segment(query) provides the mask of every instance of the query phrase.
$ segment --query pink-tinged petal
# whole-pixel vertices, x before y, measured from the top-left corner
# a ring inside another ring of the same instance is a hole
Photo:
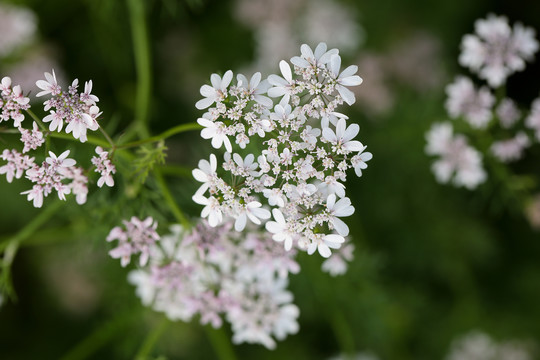
[[[215,155],[213,154],[211,154],[210,157],[210,168],[211,172],[215,172],[217,169],[217,160]]]
[[[211,141],[211,145],[215,148],[218,149],[222,146],[224,137],[224,135],[216,135],[218,136],[214,136]]]
[[[265,96],[261,95],[255,95],[254,97],[255,101],[264,106],[268,108],[271,108],[273,104],[273,101],[269,98]]]
[[[270,218],[271,214],[269,213],[271,212],[266,209],[262,208],[252,208],[249,213],[248,211],[248,216],[250,213],[252,214],[258,218],[262,219],[266,219]]]
[[[217,210],[219,211],[211,211],[209,215],[208,222],[211,227],[215,227],[221,223],[222,221],[222,215],[221,211]]]
[[[215,97],[216,93],[216,90],[212,87],[208,85],[204,84],[206,85],[201,86],[200,90],[200,94],[205,97]]]
[[[343,147],[347,150],[350,151],[361,151],[364,149],[364,145],[361,142],[357,141],[350,141],[343,145]]]
[[[321,242],[317,246],[319,254],[325,258],[326,258],[330,257],[331,253],[331,252],[329,248],[325,243]]]
[[[282,60],[281,60],[279,64],[281,72],[282,72],[284,78],[290,83],[292,82],[292,73],[289,65],[286,61]]]
[[[201,126],[208,127],[216,127],[215,123],[213,121],[203,118],[198,118],[197,121]]]
[[[192,174],[195,179],[200,182],[206,182],[208,181],[208,177],[206,173],[199,169],[194,169],[193,171],[192,169]]]
[[[330,68],[331,72],[334,77],[334,78],[338,78],[340,68],[341,64],[341,57],[338,55],[336,54],[332,56],[330,60]]]
[[[339,78],[342,79],[355,75],[358,70],[358,66],[354,65],[350,65],[340,73]]]
[[[327,47],[326,43],[322,42],[318,44],[314,52],[314,57],[318,59],[326,52],[327,48]]]
[[[268,91],[268,95],[271,97],[279,97],[284,95],[288,93],[287,89],[286,89],[282,87],[273,87],[275,88],[270,88]]]
[[[222,80],[220,89],[223,91],[225,91],[231,82],[233,77],[233,72],[230,70],[228,70],[224,75]]]
[[[319,62],[319,63],[324,64],[328,64],[326,63],[330,62],[332,56],[334,55],[338,55],[339,53],[338,49],[332,49],[328,51],[325,54],[320,57]]]
[[[256,216],[250,212],[247,212],[247,217],[255,224],[259,225],[261,224],[261,220]]]
[[[345,197],[341,199],[335,204],[334,209],[334,215],[340,217],[344,217],[351,216],[355,211],[354,207],[351,204],[350,199]]]
[[[302,68],[306,68],[310,66],[310,64],[308,61],[301,57],[296,56],[290,59],[290,60],[292,64],[298,67]]]
[[[213,73],[210,78],[211,83],[213,88],[215,89],[219,89],[221,85],[222,81],[221,77],[218,74],[214,73]]]
[[[245,228],[247,220],[247,217],[245,212],[244,212],[236,219],[235,224],[234,226],[236,231],[240,232],[241,231]]]
[[[305,59],[313,58],[315,57],[311,48],[306,44],[302,44],[301,47],[301,53],[302,57],[307,58]]]
[[[239,87],[243,87],[248,88],[249,86],[249,82],[246,77],[242,74],[237,74],[237,84]]]
[[[270,85],[279,86],[286,86],[290,84],[283,78],[277,75],[273,74],[270,74],[268,78],[268,83],[269,81]]]
[[[334,194],[330,194],[327,198],[326,204],[328,209],[333,209],[333,208],[335,204],[336,199],[336,195]]]
[[[215,101],[215,99],[211,98],[206,98],[199,100],[195,105],[197,109],[202,110],[207,108],[211,106]]]
[[[311,255],[317,250],[317,243],[313,243],[315,242],[311,243],[310,243],[307,248],[307,252],[310,256]]]
[[[226,151],[230,153],[232,152],[232,145],[228,137],[226,136],[224,136],[223,141]]]
[[[365,162],[366,161],[367,161],[371,160],[373,156],[372,153],[368,152],[367,152],[360,154],[360,159]]]
[[[284,248],[286,251],[290,251],[292,247],[292,237],[288,236],[287,236],[284,243]]]
[[[256,72],[256,73],[252,75],[251,80],[250,78],[249,86],[253,89],[257,88],[261,81],[262,76],[260,72]]]
[[[343,86],[337,85],[336,87],[339,93],[345,102],[349,105],[353,105],[355,102],[356,101],[354,93],[345,87]]]
[[[214,137],[216,133],[216,128],[206,128],[202,130],[201,131],[201,137],[205,139],[209,139],[214,138]]]
[[[283,227],[279,224],[278,223],[273,221],[270,221],[266,223],[265,228],[271,233],[278,235],[283,231]]]
[[[339,248],[341,243],[342,244],[343,244],[345,240],[343,236],[335,234],[328,234],[323,237],[323,240],[330,246],[334,248]],[[336,245],[330,245],[330,243],[335,244],[337,244],[337,247],[333,247]]]
[[[356,75],[357,76],[352,76],[341,78],[339,81],[340,84],[344,86],[357,86],[361,84],[362,84],[363,80],[361,77]]]
[[[325,127],[322,131],[323,137],[330,142],[335,143],[338,141],[336,135],[329,127]]]
[[[339,119],[336,125],[336,135],[338,139],[343,139],[344,137],[345,132],[346,128],[346,121],[343,119]]]
[[[349,233],[349,228],[345,222],[344,222],[340,219],[336,217],[335,216],[332,220],[333,224],[335,229],[338,233],[339,234],[343,236],[347,236]]]
[[[360,129],[359,128],[358,124],[351,124],[345,131],[343,135],[343,140],[346,142],[351,140],[358,134]]]

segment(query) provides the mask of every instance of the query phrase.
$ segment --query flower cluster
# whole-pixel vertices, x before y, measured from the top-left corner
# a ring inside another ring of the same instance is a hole
[[[36,15],[30,10],[26,8],[4,3],[0,3],[0,34],[3,34],[0,38],[0,57],[8,56],[23,46],[28,44],[34,38],[37,27]]]
[[[275,347],[275,339],[282,340],[289,334],[297,333],[299,327],[297,321],[299,310],[292,302],[292,294],[287,290],[288,274],[299,272],[299,265],[293,260],[294,252],[285,252],[283,248],[269,239],[269,235],[262,232],[250,231],[246,236],[233,231],[233,223],[229,221],[216,227],[212,227],[205,220],[188,232],[179,225],[171,226],[171,234],[162,237],[159,242],[152,243],[148,249],[150,257],[147,266],[130,272],[129,281],[137,287],[137,293],[143,303],[164,314],[172,320],[190,321],[195,315],[199,315],[202,324],[210,324],[216,328],[221,326],[225,318],[232,326],[234,343],[259,343],[271,349]]]
[[[311,254],[317,250],[323,257],[329,257],[332,249],[340,248],[349,232],[349,227],[340,219],[354,214],[354,208],[345,194],[346,171],[353,168],[359,177],[372,156],[361,142],[354,139],[359,131],[359,125],[348,122],[348,117],[335,111],[343,103],[354,104],[355,98],[349,87],[361,84],[362,80],[356,73],[357,67],[352,65],[341,71],[341,60],[337,49],[327,50],[326,44],[322,43],[314,51],[307,45],[301,46],[301,56],[292,57],[293,70],[287,61],[280,61],[281,76],[273,74],[261,82],[261,74],[257,73],[248,81],[244,75],[238,75],[236,84],[231,85],[233,74],[228,70],[221,79],[216,73],[211,76],[212,85],[201,86],[201,94],[205,97],[196,104],[198,109],[209,109],[198,121],[204,128],[201,133],[202,138],[210,139],[214,148],[225,147],[226,153],[221,167],[231,176],[229,181],[217,174],[217,157],[212,154],[209,161],[201,160],[198,168],[193,171],[194,178],[203,184],[193,197],[194,201],[205,206],[201,215],[209,221],[210,226],[216,226],[228,217],[234,218],[236,231],[243,231],[248,219],[256,224],[273,217],[265,226],[273,235],[274,241],[283,242],[286,251],[294,246]],[[232,151],[233,143],[244,150],[248,143],[257,141],[264,150],[243,155]],[[270,98],[281,98],[276,105]],[[267,207],[273,207],[271,214]]]
[[[528,147],[532,145],[530,129],[534,131],[540,142],[540,100],[535,101],[529,115],[525,118],[518,106],[511,98],[493,95],[493,88],[503,85],[508,75],[525,67],[525,60],[530,60],[539,47],[534,35],[534,31],[517,24],[512,31],[505,18],[491,15],[487,19],[477,21],[476,28],[478,35],[466,35],[463,40],[460,63],[477,73],[479,77],[487,80],[487,86],[476,86],[470,78],[463,76],[456,77],[455,81],[447,86],[446,91],[448,97],[445,104],[449,116],[456,123],[455,127],[468,135],[454,133],[454,126],[449,122],[434,124],[426,135],[426,154],[440,157],[433,164],[432,169],[438,181],[444,183],[452,181],[454,185],[473,189],[487,180],[487,172],[484,167],[484,160],[487,156],[490,164],[508,163],[520,160]]]
[[[59,156],[50,151],[40,166],[35,157],[26,154],[41,147],[49,133],[41,130],[37,122],[33,122],[32,129],[22,128],[22,122],[24,118],[22,111],[28,111],[30,107],[29,103],[30,99],[24,96],[21,87],[17,85],[12,87],[11,77],[4,77],[1,82],[0,89],[0,122],[12,119],[20,134],[20,140],[23,145],[22,153],[15,149],[5,149],[0,157],[7,164],[0,166],[0,174],[5,174],[8,182],[24,176],[33,183],[32,189],[22,192],[35,207],[41,207],[45,198],[55,190],[61,200],[65,200],[68,194],[74,194],[78,204],[84,204],[87,198],[88,190],[88,179],[83,168],[75,166],[76,161],[68,158],[70,150],[66,150]],[[50,130],[61,129],[64,118],[68,124],[66,132],[73,132],[74,136],[84,142],[86,138],[86,124],[92,129],[97,129],[95,118],[99,113],[95,103],[98,98],[90,94],[91,88],[91,82],[87,83],[84,94],[76,95],[77,80],[73,82],[68,94],[62,94],[62,90],[57,83],[53,70],[53,75],[46,73],[47,82],[41,80],[36,83],[43,91],[38,96],[48,93],[52,94],[53,98],[45,102],[45,109],[62,106],[62,111],[53,112],[44,118],[44,122],[52,121]],[[101,176],[97,186],[102,187],[104,183],[111,187],[115,184],[112,175],[117,171],[108,157],[108,153],[98,146],[96,150],[98,157],[93,157],[92,162]]]
[[[514,340],[497,342],[487,334],[477,331],[473,331],[453,341],[450,351],[444,360],[532,360],[533,358],[531,350],[527,344],[523,342]]]
[[[476,34],[469,34],[464,37],[462,43],[462,51],[459,58],[460,64],[478,74],[480,78],[486,80],[490,86],[495,88],[504,84],[508,76],[515,72],[524,70],[526,61],[530,61],[540,46],[535,38],[535,31],[518,23],[511,28],[506,17],[490,14],[487,18],[478,20],[475,24]]]
[[[42,206],[44,198],[55,190],[61,200],[66,200],[65,196],[71,193],[75,195],[77,203],[81,204],[85,203],[88,190],[86,185],[88,181],[81,168],[75,167],[76,161],[67,157],[71,151],[67,150],[57,157],[53,152],[49,152],[49,156],[44,160],[40,166],[34,163],[34,158],[30,158],[26,155],[19,154],[16,150],[4,150],[3,159],[8,161],[8,164],[0,168],[0,173],[3,173],[4,167],[9,182],[14,176],[20,178],[24,170],[27,179],[28,179],[34,184],[31,190],[28,190],[21,193],[27,195],[28,201],[33,201],[33,205],[38,208]]]
[[[75,79],[69,87],[67,92],[62,90],[61,86],[57,82],[55,74],[53,69],[52,74],[45,73],[46,80],[40,80],[35,83],[42,91],[35,95],[38,97],[50,94],[53,97],[44,102],[44,111],[51,111],[43,120],[43,122],[50,122],[49,131],[61,131],[65,122],[67,124],[65,129],[66,133],[72,133],[73,137],[83,142],[87,142],[87,129],[94,131],[99,128],[97,118],[101,113],[96,103],[100,100],[96,96],[91,94],[92,86],[92,80],[86,82],[84,92],[78,94],[78,79]]]
[[[95,172],[99,173],[101,176],[98,180],[97,184],[99,188],[105,184],[110,187],[114,186],[114,180],[112,174],[116,173],[116,167],[112,163],[109,157],[109,153],[106,151],[104,151],[102,147],[98,146],[95,151],[98,155],[91,158],[92,163],[95,167]]]
[[[154,222],[153,218],[149,217],[144,220],[133,217],[128,221],[124,221],[125,230],[120,227],[116,227],[111,230],[106,240],[111,241],[118,240],[118,246],[110,251],[109,255],[114,258],[121,258],[121,265],[124,267],[130,263],[132,255],[140,254],[139,262],[141,266],[146,265],[150,256],[150,249],[160,238],[156,231],[157,226],[157,222]]]
[[[433,163],[432,168],[437,180],[442,183],[448,183],[451,179],[456,186],[463,186],[469,189],[473,189],[486,180],[487,175],[482,165],[482,156],[477,150],[470,146],[465,135],[454,134],[452,124],[447,122],[434,124],[426,136],[427,140],[426,154],[441,157]]]
[[[31,100],[23,95],[21,87],[18,85],[12,87],[12,81],[10,77],[5,77],[1,79],[0,88],[0,124],[5,121],[12,119],[14,123],[14,127],[19,128],[24,118],[24,114],[20,111],[26,110],[30,107],[29,102]]]

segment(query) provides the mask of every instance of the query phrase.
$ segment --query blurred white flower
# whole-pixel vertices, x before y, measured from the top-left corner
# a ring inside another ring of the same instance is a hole
[[[478,74],[480,78],[485,79],[491,87],[496,88],[505,83],[507,77],[517,71],[522,71],[525,67],[525,61],[531,61],[539,46],[533,29],[526,27],[519,23],[515,24],[513,29],[508,25],[508,18],[491,14],[485,19],[477,20],[475,24],[475,34],[465,36],[462,41],[462,51],[459,58],[460,65],[467,67]]]
[[[30,9],[9,4],[4,3],[0,3],[0,58],[7,56],[19,48],[30,43],[34,38],[37,27],[37,20],[35,15]]]

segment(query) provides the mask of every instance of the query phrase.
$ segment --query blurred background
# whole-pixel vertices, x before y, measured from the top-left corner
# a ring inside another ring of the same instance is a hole
[[[483,347],[487,342],[507,344],[516,351],[503,359],[540,359],[540,233],[495,183],[470,191],[437,184],[430,170],[431,159],[424,154],[424,134],[434,121],[446,119],[444,87],[458,74],[468,74],[457,62],[462,35],[473,32],[475,20],[492,13],[508,16],[511,25],[518,20],[540,32],[540,2],[531,0],[516,1],[460,0],[440,2],[426,0],[361,2],[350,0],[146,0],[139,13],[132,8],[139,1],[81,0],[29,0],[0,3],[0,77],[10,75],[14,83],[35,94],[35,81],[53,68],[64,82],[94,80],[93,93],[100,97],[101,123],[110,133],[118,134],[131,125],[136,114],[137,75],[132,35],[142,19],[146,20],[151,71],[150,129],[154,135],[180,123],[194,122],[200,115],[193,105],[200,98],[199,87],[208,81],[211,73],[262,71],[263,76],[278,72],[277,62],[297,55],[302,42],[315,46],[320,40],[340,49],[344,64],[357,64],[364,82],[356,92],[357,101],[347,115],[361,127],[359,138],[375,156],[361,178],[350,176],[347,188],[357,212],[348,221],[356,256],[345,276],[333,277],[320,271],[320,257],[299,256],[302,271],[291,278],[290,288],[301,311],[299,333],[288,337],[273,352],[255,344],[234,347],[238,359],[329,359],[345,352],[358,354],[358,359],[444,359],[464,336]],[[156,192],[141,192],[120,181],[118,187],[92,195],[83,207],[69,201],[59,207],[51,197],[42,209],[35,209],[19,193],[29,187],[21,181],[9,184],[0,176],[0,245],[4,243],[44,211],[55,211],[56,215],[22,243],[10,269],[18,301],[5,301],[0,308],[0,359],[132,359],[152,330],[163,325],[163,316],[143,307],[126,280],[127,271],[106,254],[112,247],[104,241],[107,234],[123,217],[152,215],[164,225],[173,220]],[[197,186],[187,171],[212,150],[195,132],[168,139],[167,163],[185,166],[185,173],[167,176],[176,200],[191,217],[197,217],[201,208],[190,201]],[[152,349],[150,359],[217,359],[207,329],[194,322],[169,324]],[[526,107],[540,92],[540,61],[536,61],[508,81],[508,94]],[[539,149],[531,149],[532,157],[516,166],[538,173]],[[0,137],[3,149],[18,140],[6,135]],[[42,104],[36,103],[33,110],[40,114]]]

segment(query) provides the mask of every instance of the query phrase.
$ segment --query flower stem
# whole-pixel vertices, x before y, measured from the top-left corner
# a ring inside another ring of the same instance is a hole
[[[144,4],[144,0],[127,0],[127,5],[129,13],[130,19],[137,78],[137,89],[135,102],[136,106],[135,110],[138,135],[142,138],[146,138],[150,136],[147,124],[148,123],[151,88],[151,64]]]
[[[180,133],[192,130],[197,130],[203,128],[196,122],[192,123],[182,124],[169,129],[162,133],[155,136],[149,137],[148,138],[119,145],[116,146],[117,149],[124,149],[128,148],[135,147],[149,143],[156,142],[165,139],[174,135]]]
[[[137,360],[146,360],[151,351],[160,337],[166,329],[170,322],[167,318],[164,318],[161,323],[152,330],[148,335],[141,346],[134,359]]]
[[[12,299],[16,300],[16,295],[11,282],[11,266],[21,243],[32,235],[56,213],[60,209],[63,204],[60,200],[56,200],[48,206],[34,218],[23,228],[12,237],[6,241],[0,243],[0,250],[4,251],[1,267],[0,282],[6,292]]]
[[[132,308],[130,311],[123,313],[109,322],[98,328],[74,347],[65,355],[60,360],[72,360],[87,359],[93,354],[117,336],[119,336],[125,332],[132,322],[139,317],[134,316]]]
[[[221,360],[236,360],[236,356],[233,348],[230,341],[227,336],[223,328],[219,329],[214,329],[207,325],[203,327],[206,331],[207,336],[213,347],[216,353],[217,357]]]
[[[163,197],[169,208],[175,217],[177,221],[178,221],[183,225],[185,229],[191,228],[191,224],[175,201],[168,187],[162,174],[157,168],[153,172],[159,188]]]

